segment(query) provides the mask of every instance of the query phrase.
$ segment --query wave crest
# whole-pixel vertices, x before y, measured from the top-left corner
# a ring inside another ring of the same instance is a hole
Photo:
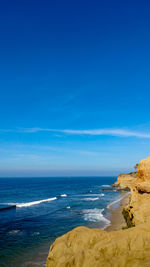
[[[104,217],[102,213],[103,213],[104,209],[99,209],[96,208],[92,209],[87,209],[83,210],[84,218],[85,221],[95,222],[102,221],[104,222],[106,226],[110,225],[110,221]]]
[[[52,198],[45,199],[43,200],[35,201],[24,203],[7,203],[10,205],[17,205],[15,206],[19,208],[26,207],[30,207],[31,206],[41,204],[39,203],[49,202],[53,201],[57,199],[58,198],[54,197]]]
[[[99,199],[99,197],[95,197],[97,198],[84,198],[85,201],[95,201]]]

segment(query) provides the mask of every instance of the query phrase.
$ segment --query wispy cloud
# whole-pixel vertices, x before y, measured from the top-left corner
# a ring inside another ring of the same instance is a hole
[[[65,129],[67,130],[60,130],[61,132],[69,134],[84,135],[103,135],[116,136],[129,137],[133,136],[134,137],[139,137],[150,138],[150,134],[146,134],[137,132],[127,131],[129,130],[113,129],[102,129],[86,130],[71,130]]]
[[[47,132],[55,133],[56,135],[60,134],[79,135],[84,135],[99,136],[103,136],[101,135],[108,136],[129,137],[146,138],[150,138],[150,133],[146,133],[137,131],[132,131],[125,129],[118,129],[120,128],[112,129],[85,129],[79,130],[81,129],[59,129],[43,128],[35,127],[33,128],[20,128],[15,130],[7,129],[0,129],[0,132],[4,133],[9,132],[28,133]]]

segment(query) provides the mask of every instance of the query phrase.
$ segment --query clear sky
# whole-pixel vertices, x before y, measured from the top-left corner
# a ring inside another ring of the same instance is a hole
[[[100,175],[116,175],[121,172],[132,170],[134,165],[141,159],[150,155],[150,1],[116,0],[94,1],[36,0],[6,0],[1,2],[0,13],[0,176],[19,176]]]

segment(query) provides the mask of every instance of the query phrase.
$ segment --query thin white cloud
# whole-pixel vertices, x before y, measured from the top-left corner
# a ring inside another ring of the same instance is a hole
[[[17,130],[17,132],[30,133],[43,132],[47,132],[60,133],[74,135],[92,135],[99,136],[103,135],[108,136],[129,137],[147,138],[150,138],[150,133],[144,133],[136,131],[133,131],[121,129],[102,129],[82,130],[64,129],[58,129],[40,128],[23,128],[25,129],[21,129]]]

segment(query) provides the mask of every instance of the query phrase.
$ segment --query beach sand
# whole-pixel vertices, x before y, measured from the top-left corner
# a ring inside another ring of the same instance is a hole
[[[124,227],[126,227],[126,223],[122,214],[122,211],[125,206],[129,203],[129,198],[130,194],[126,195],[125,193],[125,195],[121,201],[120,202],[120,206],[115,209],[114,209],[110,207],[109,210],[111,214],[111,219],[110,217],[111,223],[112,224],[105,229],[105,230],[110,232],[111,231],[121,230]]]

